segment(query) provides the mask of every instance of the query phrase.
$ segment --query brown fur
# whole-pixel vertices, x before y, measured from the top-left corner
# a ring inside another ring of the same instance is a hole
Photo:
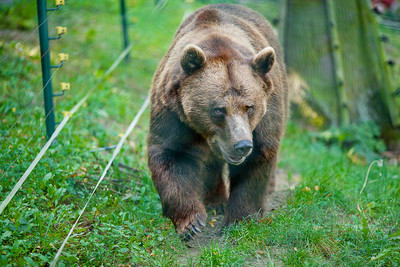
[[[178,233],[184,235],[203,224],[207,216],[204,206],[210,203],[227,202],[225,222],[226,226],[262,210],[265,197],[274,187],[274,177],[280,140],[283,135],[288,112],[287,87],[282,53],[272,29],[262,16],[247,8],[228,4],[218,4],[201,8],[188,17],[178,29],[171,47],[161,62],[153,78],[150,129],[148,137],[148,161],[154,183],[160,195],[164,215],[170,218],[174,224]],[[241,151],[235,147],[243,140],[253,143],[250,152]],[[223,167],[229,162],[229,193],[223,179]],[[234,165],[237,159],[242,159],[241,165]]]

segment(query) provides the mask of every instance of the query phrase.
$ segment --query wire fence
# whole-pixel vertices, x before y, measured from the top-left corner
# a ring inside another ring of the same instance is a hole
[[[51,79],[41,88],[41,89],[35,96],[28,106],[26,107],[22,113],[12,125],[4,134],[0,139],[0,143],[5,137],[5,136],[9,134],[10,132],[20,120],[37,100],[39,96],[43,93],[44,88],[50,83]],[[53,73],[51,77],[52,79],[54,76],[60,68],[59,66]],[[45,117],[47,118],[50,113],[48,111]]]
[[[4,210],[12,200],[15,195],[32,172],[70,119],[74,113],[78,112],[83,105],[103,81],[108,76],[113,72],[132,49],[135,44],[131,43],[125,49],[113,63],[87,92],[74,106],[70,111],[64,113],[64,117],[55,130],[51,135],[48,140],[17,182],[13,188],[2,202],[0,206],[0,215]],[[149,94],[137,114],[118,143],[115,147],[113,154],[84,207],[81,211],[78,218],[65,239],[50,266],[55,266],[62,251],[89,202],[110,168],[114,160],[120,152],[125,141],[136,125],[149,104]],[[28,115],[31,109],[45,89],[51,83],[52,79],[63,65],[64,61],[62,59],[61,62],[55,69],[48,80],[44,82],[39,92],[35,94],[33,98],[18,117],[0,138],[0,143],[6,141],[7,137],[12,136],[13,131],[20,121]],[[13,167],[22,157],[27,148],[36,135],[40,131],[50,115],[54,112],[56,105],[53,105],[50,110],[46,110],[44,120],[39,126],[34,129],[33,133],[22,147],[17,155],[9,165],[2,172],[5,176],[9,169]],[[49,10],[54,12],[49,16],[33,30],[33,32],[11,51],[0,59],[0,63],[11,57],[17,50],[20,47],[29,41],[40,28],[44,26],[50,18],[54,15],[55,11]],[[39,64],[38,62],[32,66],[18,82],[16,86],[8,88],[1,99],[0,104],[7,101],[9,96],[15,91],[18,90],[23,81],[28,77],[30,73],[36,69]],[[94,45],[93,43],[73,53],[72,56],[76,56],[89,49]],[[51,46],[39,57],[43,65],[43,58],[50,55]],[[22,7],[7,16],[14,15],[32,0],[28,0]],[[2,161],[5,153],[1,154],[0,161]],[[4,22],[5,18],[0,22]]]
[[[150,102],[150,95],[148,95],[142,106],[133,120],[120,140],[117,146],[114,151],[112,156],[103,172],[96,185],[89,197],[85,205],[81,211],[79,215],[64,241],[63,242],[54,259],[50,266],[55,266],[69,238],[73,232],[81,217],[93,196],[100,184],[104,179],[113,162],[117,156],[120,152],[122,147],[128,136],[132,131],[145,110],[148,106]]]
[[[121,54],[99,80],[94,87],[90,89],[86,95],[78,102],[77,106],[72,109],[72,113],[76,111],[83,103],[93,92],[96,87],[101,83],[101,80],[108,76],[120,63],[123,58],[125,58],[134,45],[130,44]],[[17,124],[28,112],[30,108],[37,100],[40,95],[41,95],[48,84],[51,83],[51,79],[55,76],[57,72],[63,65],[63,61],[61,61],[61,64],[57,66],[55,70],[47,81],[43,86],[39,92],[35,95],[33,99],[30,103],[23,111],[21,115],[19,115],[15,122],[5,132],[0,139],[0,142],[4,140],[5,138],[12,130]],[[8,166],[5,171],[5,174],[21,156],[27,147],[38,132],[42,127],[44,123],[41,123],[40,126],[35,129],[33,135],[30,137],[17,156]],[[27,76],[27,75],[38,65],[34,65],[28,72],[18,83],[18,86]],[[53,111],[55,107],[54,105],[45,115],[44,119],[46,120]],[[44,22],[41,22],[33,31],[34,34],[40,27],[44,25]],[[0,215],[7,203],[4,201],[0,210]],[[41,56],[41,60],[50,50],[50,46],[45,53]],[[3,59],[4,60],[12,54],[10,51]],[[26,38],[23,42],[27,42],[30,38]],[[67,112],[68,116],[72,116],[71,112]],[[0,160],[5,156],[4,152],[1,156]],[[12,13],[14,14],[23,7]],[[2,99],[5,100],[9,94]],[[60,123],[59,127],[64,124]],[[45,21],[51,17],[49,16]],[[29,37],[33,35],[31,34]],[[22,5],[25,6],[26,4]],[[54,9],[57,10],[58,8]]]
[[[25,3],[9,14],[2,19],[0,20],[0,24],[1,24],[6,20],[13,15],[17,14],[19,12],[31,2],[33,0],[27,0]]]
[[[44,24],[48,22],[48,21],[55,13],[56,12],[52,12],[52,14],[47,17],[45,21],[44,21],[35,28],[30,35],[25,38],[21,43],[17,43],[15,48],[0,59],[0,64],[5,60],[7,59],[21,47],[34,37],[36,33]],[[15,11],[14,13],[16,13]]]

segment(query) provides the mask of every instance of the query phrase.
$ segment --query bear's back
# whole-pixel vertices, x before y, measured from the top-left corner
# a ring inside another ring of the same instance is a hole
[[[243,6],[231,4],[215,4],[203,7],[193,13],[182,22],[175,35],[175,41],[182,39],[180,38],[190,33],[197,32],[202,29],[206,29],[215,26],[219,26],[222,31],[230,27],[234,27],[246,33],[246,38],[250,40],[251,44],[256,52],[259,51],[268,45],[272,46],[275,50],[279,64],[283,64],[283,59],[281,49],[275,33],[272,27],[263,16],[249,8]]]

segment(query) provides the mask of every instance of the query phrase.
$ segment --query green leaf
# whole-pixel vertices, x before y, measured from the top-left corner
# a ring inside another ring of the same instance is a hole
[[[12,232],[10,231],[5,231],[1,236],[1,240],[3,240],[11,236],[12,234]]]
[[[50,173],[52,172],[48,173],[44,176],[43,181],[46,182],[52,178],[52,173]]]
[[[27,263],[31,265],[35,265],[35,263],[32,258],[28,257],[24,257],[24,259]]]

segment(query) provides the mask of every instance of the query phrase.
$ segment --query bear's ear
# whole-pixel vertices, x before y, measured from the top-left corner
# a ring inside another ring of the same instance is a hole
[[[199,69],[205,64],[206,60],[205,54],[204,53],[202,49],[196,45],[192,44],[188,44],[184,49],[180,62],[182,67],[186,74],[190,75],[194,72]]]
[[[258,53],[256,55],[253,60],[253,66],[257,72],[261,74],[262,75],[264,75],[270,71],[275,61],[275,50],[271,47],[266,47]]]

